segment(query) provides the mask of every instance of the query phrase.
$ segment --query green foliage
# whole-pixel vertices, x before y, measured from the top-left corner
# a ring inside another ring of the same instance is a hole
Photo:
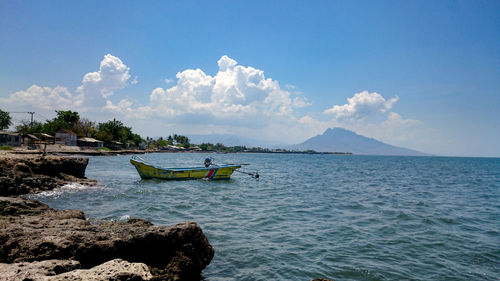
[[[0,130],[6,129],[12,124],[10,115],[9,114],[9,113],[4,111],[0,109]]]
[[[189,139],[188,137],[180,135],[174,134],[175,135],[171,136],[171,139],[176,140],[174,141],[178,144],[181,144],[183,147],[188,148],[190,146]],[[170,139],[170,136],[169,137]]]
[[[34,133],[45,133],[53,135],[58,131],[62,129],[74,131],[74,126],[75,128],[80,120],[79,112],[74,112],[70,110],[66,111],[56,111],[57,115],[54,119],[46,122],[41,129],[41,131],[36,131],[30,130]]]
[[[57,115],[58,116],[54,119],[60,120],[68,125],[68,128],[70,128],[76,125],[80,119],[79,113],[68,110],[66,111],[56,111]]]
[[[243,152],[249,150],[244,146],[238,146],[228,147],[221,143],[214,144],[210,143],[202,143],[199,147],[204,151],[224,152],[233,153],[239,152]]]
[[[3,145],[1,147],[0,145],[0,150],[12,150],[13,148],[9,146]]]
[[[89,137],[93,135],[94,135],[95,129],[95,123],[88,120],[89,119],[84,118],[82,119],[81,119],[72,127],[72,131],[76,133],[79,137]]]
[[[29,134],[40,133],[44,132],[44,124],[41,123],[36,121],[33,121],[33,123],[31,123],[28,121],[22,121],[21,124],[16,126],[16,131],[22,134]]]
[[[163,149],[161,148],[166,147],[169,145],[174,145],[178,147],[186,148],[190,148],[191,146],[190,142],[188,137],[182,135],[172,134],[174,135],[170,135],[165,139],[162,137],[158,138],[157,140],[147,137],[146,141],[147,145],[148,148],[155,149]]]
[[[110,151],[112,150],[106,147],[101,147],[100,150],[105,151]]]
[[[133,133],[130,127],[126,127],[121,121],[114,119],[107,122],[99,123],[95,132],[95,136],[96,138],[106,142],[113,142],[117,141],[125,144],[129,144],[135,146],[139,146],[140,143],[144,141],[138,134]]]
[[[93,137],[105,142],[119,142],[133,146],[139,146],[140,143],[144,142],[140,135],[133,133],[131,128],[124,125],[121,121],[114,119],[104,123],[100,123],[96,126],[94,122],[92,122],[85,118],[80,119],[79,113],[68,110],[66,111],[56,111],[57,116],[51,120],[42,123],[35,121],[32,123],[24,121],[20,125],[16,126],[17,131],[23,134],[46,133],[54,136],[57,131],[64,129],[75,132],[80,137]]]

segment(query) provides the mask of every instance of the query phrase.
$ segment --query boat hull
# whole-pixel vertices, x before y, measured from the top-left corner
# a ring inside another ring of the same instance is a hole
[[[151,179],[178,180],[203,179],[215,180],[230,179],[230,177],[235,170],[242,167],[239,165],[220,165],[207,167],[181,168],[160,168],[131,158],[130,163],[134,165],[142,179]]]

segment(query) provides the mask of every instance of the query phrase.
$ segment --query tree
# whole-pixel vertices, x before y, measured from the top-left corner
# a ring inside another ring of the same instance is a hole
[[[92,136],[95,130],[95,124],[86,118],[81,118],[72,128],[72,130],[80,137],[88,137]]]
[[[70,110],[66,110],[68,111],[57,111],[56,110],[57,116],[55,119],[61,120],[68,124],[69,129],[70,128],[76,125],[80,119],[79,113],[78,112],[74,112]]]
[[[16,126],[16,132],[23,134],[27,134],[40,133],[44,132],[44,124],[41,123],[36,121],[31,122],[27,121],[21,121],[21,124]]]
[[[80,117],[78,112],[74,112],[70,110],[65,111],[56,111],[57,117],[45,123],[43,131],[46,133],[53,135],[58,131],[62,129],[73,130],[79,121]]]
[[[114,119],[107,122],[98,124],[97,129],[95,134],[96,138],[106,142],[111,142],[116,141],[120,142],[124,144],[131,144],[137,146],[144,141],[138,134],[133,133],[130,127],[126,127],[121,121]]]
[[[4,111],[0,109],[0,130],[6,129],[12,124],[10,115],[9,114],[9,113]]]

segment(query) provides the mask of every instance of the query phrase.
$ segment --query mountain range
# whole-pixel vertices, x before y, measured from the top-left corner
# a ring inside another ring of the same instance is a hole
[[[331,129],[328,129],[322,134],[309,139],[300,144],[293,145],[288,149],[299,150],[314,150],[320,152],[349,152],[354,154],[371,155],[421,156],[430,155],[425,153],[401,147],[390,145],[379,141],[375,139],[363,136],[342,128],[335,128]]]
[[[379,141],[375,139],[363,136],[342,128],[327,129],[323,134],[311,138],[299,144],[291,145],[287,145],[277,142],[267,142],[255,139],[245,138],[233,135],[218,134],[208,135],[190,135],[189,138],[191,143],[199,144],[204,143],[221,143],[227,146],[242,146],[253,147],[278,148],[282,148],[290,150],[298,150],[302,151],[309,150],[314,150],[318,152],[349,152],[354,154],[367,155],[389,155],[412,156],[424,156],[429,154],[401,147],[390,145]]]

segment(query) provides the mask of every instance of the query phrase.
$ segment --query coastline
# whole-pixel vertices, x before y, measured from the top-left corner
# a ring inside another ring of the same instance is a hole
[[[214,255],[214,250],[200,227],[195,222],[185,222],[170,226],[157,226],[143,219],[132,218],[124,222],[99,221],[90,223],[81,210],[55,210],[40,202],[23,198],[23,194],[36,193],[57,188],[67,183],[79,182],[88,185],[96,184],[96,181],[87,179],[84,174],[89,159],[80,157],[51,155],[43,157],[32,153],[13,153],[2,151],[0,155],[0,222],[0,275],[7,280],[89,280],[199,280],[203,269],[209,264]]]
[[[107,150],[84,149],[79,147],[61,146],[53,146],[48,148],[45,152],[46,155],[72,155],[95,156],[106,156],[123,155],[136,154],[159,153],[199,153],[216,154],[239,153],[273,154],[296,154],[341,155],[354,155],[349,152],[327,152],[305,151],[272,150],[252,150],[232,152],[216,151],[183,150],[182,149],[176,150],[148,149],[144,150],[138,149]],[[44,154],[43,149],[36,149],[17,148],[10,150],[0,150],[0,155],[28,155],[39,156]]]

